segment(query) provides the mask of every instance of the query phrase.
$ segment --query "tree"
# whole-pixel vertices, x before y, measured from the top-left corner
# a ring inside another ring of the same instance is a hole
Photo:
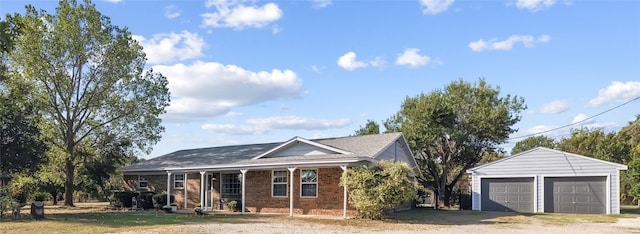
[[[51,15],[27,5],[25,15],[15,15],[6,19],[14,25],[22,27],[20,33],[15,39],[15,48],[10,54],[11,68],[15,70],[16,77],[12,79],[34,87],[37,92],[33,96],[33,100],[41,100],[41,110],[57,133],[51,143],[64,150],[65,192],[65,205],[73,206],[74,179],[76,168],[83,159],[79,148],[85,146],[93,146],[105,135],[116,135],[118,139],[128,139],[141,151],[150,152],[152,147],[160,138],[160,133],[165,130],[161,125],[160,114],[164,113],[169,101],[169,93],[166,79],[162,74],[144,70],[145,56],[141,46],[134,40],[127,29],[111,25],[109,18],[101,14],[89,0],[79,4],[74,0],[61,0],[56,10],[56,15]]]
[[[360,129],[356,130],[355,133],[356,136],[381,134],[380,133],[380,128],[379,124],[372,120],[367,120],[365,126],[360,126]]]
[[[555,140],[549,137],[542,135],[538,136],[535,136],[529,137],[523,140],[516,143],[511,152],[511,156],[537,147],[544,147],[552,149],[556,148],[556,144]]]
[[[384,209],[393,208],[405,203],[410,202],[417,198],[418,191],[423,189],[412,176],[413,172],[409,166],[403,162],[394,162],[382,160],[374,166],[364,166],[347,169],[342,175],[340,185],[344,186],[346,185],[349,191],[349,203],[356,208],[361,218],[376,219],[382,219]]]
[[[478,83],[470,84],[461,79],[451,83],[442,90],[436,90],[426,95],[422,94],[415,97],[407,97],[403,103],[399,112],[387,120],[386,126],[400,130],[406,137],[420,167],[424,174],[420,181],[426,186],[433,188],[438,198],[442,200],[445,206],[450,206],[450,199],[452,190],[465,173],[479,162],[486,152],[495,152],[499,144],[506,142],[510,133],[517,131],[511,127],[522,118],[517,114],[526,109],[524,99],[513,96],[499,97],[501,89],[492,87],[483,79],[479,79]]]

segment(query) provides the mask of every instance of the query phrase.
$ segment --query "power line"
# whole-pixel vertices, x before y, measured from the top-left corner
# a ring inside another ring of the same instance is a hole
[[[564,128],[576,125],[581,123],[592,119],[606,113],[625,105],[637,100],[640,99],[640,96],[637,97],[632,99],[628,101],[616,106],[599,113],[588,118],[569,124],[558,127],[540,132],[516,137],[509,138],[508,141],[510,141],[516,139],[525,138],[534,136],[558,130]]]

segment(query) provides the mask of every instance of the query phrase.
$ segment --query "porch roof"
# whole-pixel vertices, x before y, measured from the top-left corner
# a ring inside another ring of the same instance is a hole
[[[332,163],[370,161],[388,146],[396,141],[403,134],[399,133],[388,133],[384,134],[316,139],[310,141],[345,151],[351,154],[344,154],[304,155],[295,156],[264,158],[254,158],[281,145],[286,142],[226,146],[181,150],[144,161],[121,169],[123,172],[180,171],[207,169],[233,169],[243,167],[272,167],[314,165],[321,165],[325,163]]]

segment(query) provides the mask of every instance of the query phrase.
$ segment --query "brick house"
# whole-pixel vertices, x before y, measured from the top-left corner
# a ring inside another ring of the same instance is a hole
[[[237,200],[240,212],[254,212],[302,214],[337,215],[350,216],[355,214],[355,210],[347,204],[347,189],[339,185],[341,173],[349,167],[374,164],[381,160],[394,160],[406,162],[416,174],[420,173],[413,155],[402,133],[390,133],[386,134],[318,139],[310,140],[298,137],[285,142],[214,147],[178,151],[123,168],[125,189],[137,191],[150,191],[173,194],[176,202],[183,208],[191,208],[200,202],[206,210],[224,210],[228,201]]]

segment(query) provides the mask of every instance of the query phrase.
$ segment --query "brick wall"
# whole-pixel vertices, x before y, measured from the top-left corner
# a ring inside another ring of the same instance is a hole
[[[332,215],[339,216],[343,215],[343,187],[339,185],[342,169],[338,167],[333,168],[309,168],[318,170],[317,194],[317,198],[304,198],[300,197],[300,176],[301,168],[296,169],[294,173],[294,214]],[[246,174],[245,197],[247,210],[251,212],[278,213],[289,213],[289,193],[286,198],[272,197],[271,186],[272,170],[249,170]],[[196,204],[200,202],[200,173],[193,173],[187,175],[186,187],[188,190],[187,200],[189,208],[195,207]],[[148,187],[147,191],[154,191],[158,193],[166,192],[166,184],[167,174],[160,175],[146,175],[148,182]],[[214,180],[212,192],[213,209],[226,209],[225,204],[220,204],[220,173],[213,173]],[[138,175],[124,175],[125,189],[140,191],[145,191],[137,188],[138,182]],[[173,188],[174,173],[171,177],[171,192],[175,197],[175,201],[181,207],[183,207],[184,201],[184,190]],[[347,210],[348,216],[354,216],[358,212],[352,207],[348,205]],[[290,183],[286,186],[289,190]],[[290,179],[288,175],[287,180]]]
[[[293,191],[294,205],[294,214],[301,214],[328,215],[343,215],[343,187],[338,185],[342,172],[342,168],[335,168],[317,168],[318,172],[318,192],[316,198],[304,198],[300,196],[300,169],[296,169],[294,173],[294,187]],[[271,189],[272,170],[250,171],[246,173],[246,208],[251,212],[280,213],[289,213],[289,196],[281,198],[279,197],[272,197]],[[348,215],[355,215],[356,211],[350,206],[348,206]],[[288,181],[288,187],[292,181]]]
[[[146,189],[142,188],[138,188],[138,175],[124,175],[124,189],[134,191],[152,191],[156,193],[166,193],[167,189],[167,174],[163,174],[159,175],[144,175],[148,182],[148,185]],[[187,190],[187,207],[191,208],[196,206],[196,204],[200,202],[200,173],[191,173],[187,175],[187,180],[184,182]],[[171,178],[171,194],[174,195],[175,201],[181,209],[184,205],[184,188],[178,189],[174,188],[174,177],[175,173],[172,173]]]

